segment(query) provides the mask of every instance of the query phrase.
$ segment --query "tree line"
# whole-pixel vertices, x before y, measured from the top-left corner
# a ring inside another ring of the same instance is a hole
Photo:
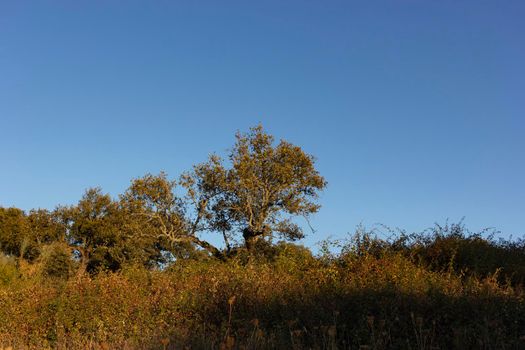
[[[115,199],[98,188],[89,188],[76,205],[58,207],[53,210],[38,209],[27,212],[17,208],[0,208],[0,251],[5,255],[14,257],[19,261],[32,262],[46,258],[48,274],[66,274],[74,266],[81,272],[117,271],[127,264],[138,264],[152,269],[177,259],[210,258],[224,260],[241,253],[249,256],[259,253],[274,243],[276,239],[293,241],[304,237],[304,231],[294,221],[294,217],[301,216],[307,218],[319,210],[318,195],[326,186],[326,181],[315,168],[315,159],[299,147],[284,140],[278,142],[259,125],[244,133],[237,133],[235,143],[225,159],[213,154],[208,160],[183,173],[176,179],[170,179],[166,173],[151,174],[132,180],[129,188]],[[203,238],[204,232],[219,237],[223,244],[217,245]]]

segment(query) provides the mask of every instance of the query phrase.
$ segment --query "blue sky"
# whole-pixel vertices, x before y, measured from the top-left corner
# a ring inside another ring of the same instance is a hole
[[[525,1],[238,1],[54,1],[0,1],[0,205],[26,209],[76,203],[87,187],[98,186],[115,196],[125,190],[131,178],[164,170],[173,176],[206,159],[210,152],[222,154],[234,143],[234,133],[261,122],[270,133],[299,145],[317,157],[318,168],[330,184],[320,199],[323,207],[311,222],[318,231],[303,242],[309,245],[330,235],[340,237],[362,223],[368,227],[378,223],[420,231],[436,222],[457,221],[465,215],[467,226],[475,230],[489,226],[499,228],[505,237],[525,234],[525,154]]]

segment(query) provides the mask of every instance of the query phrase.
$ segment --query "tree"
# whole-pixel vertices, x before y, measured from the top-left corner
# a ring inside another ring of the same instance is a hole
[[[158,175],[147,174],[143,177],[133,180],[131,185],[121,197],[121,203],[127,212],[128,222],[133,225],[135,234],[141,237],[148,237],[158,239],[161,245],[176,257],[188,257],[198,253],[193,249],[197,246],[216,256],[220,256],[221,252],[209,243],[200,239],[197,235],[200,228],[199,222],[200,218],[194,221],[185,216],[186,210],[186,204],[183,199],[176,196],[174,192],[178,183],[168,179],[166,173],[162,172]]]
[[[82,198],[76,206],[64,207],[57,210],[68,230],[68,242],[74,254],[80,260],[80,271],[96,272],[100,270],[107,270],[116,271],[126,264],[137,263],[150,266],[162,261],[162,254],[157,241],[149,236],[135,235],[135,228],[132,221],[128,219],[128,210],[122,207],[119,202],[115,201],[107,194],[103,194],[99,188],[88,189]]]
[[[27,216],[28,225],[32,239],[36,242],[39,247],[46,244],[52,244],[57,242],[64,243],[66,242],[66,228],[60,221],[55,212],[51,212],[45,209],[32,209]]]
[[[7,255],[30,260],[33,260],[38,254],[31,232],[27,218],[27,217],[23,210],[15,208],[4,208],[0,207],[0,251]]]
[[[184,174],[181,178],[181,184],[187,189],[187,198],[193,203],[195,216],[193,222],[201,225],[204,229],[221,233],[226,244],[226,253],[231,250],[233,244],[239,243],[238,235],[242,233],[243,246],[249,251],[253,251],[259,239],[271,239],[276,234],[286,240],[295,240],[304,237],[302,229],[291,220],[294,216],[308,217],[319,210],[320,206],[317,202],[318,193],[326,186],[326,182],[315,168],[314,158],[306,153],[299,147],[282,140],[274,147],[274,137],[264,132],[262,126],[256,126],[245,134],[237,133],[236,137],[237,141],[229,155],[227,163],[219,157],[214,155],[205,163],[195,166],[192,172]]]

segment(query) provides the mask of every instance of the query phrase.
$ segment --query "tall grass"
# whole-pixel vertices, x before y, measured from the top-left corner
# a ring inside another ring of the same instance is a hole
[[[525,347],[525,308],[522,272],[524,255],[521,244],[503,244],[479,237],[443,235],[401,241],[376,239],[373,235],[360,233],[345,245],[341,253],[314,257],[308,250],[291,245],[281,245],[271,253],[257,259],[236,258],[226,262],[208,261],[180,261],[164,271],[149,271],[142,268],[129,267],[118,273],[103,273],[96,276],[78,275],[68,278],[48,277],[44,274],[8,274],[8,282],[0,283],[0,348],[10,346],[16,349],[56,348],[61,349],[328,349],[488,349],[503,348],[516,349]],[[503,266],[494,258],[488,258],[489,264],[481,265],[481,260],[471,260],[488,251],[501,253]],[[0,262],[0,271],[11,271],[12,262],[5,259]],[[456,248],[454,255],[444,246],[444,242]],[[505,252],[514,258],[504,259]]]

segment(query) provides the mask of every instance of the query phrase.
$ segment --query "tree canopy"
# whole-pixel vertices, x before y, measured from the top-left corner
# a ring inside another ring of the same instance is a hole
[[[187,190],[187,196],[196,207],[196,222],[201,220],[206,222],[205,227],[211,231],[220,232],[223,236],[227,250],[231,249],[232,243],[239,244],[238,234],[242,234],[244,247],[249,251],[253,250],[257,241],[261,239],[271,240],[276,234],[286,240],[294,240],[302,238],[304,234],[300,226],[293,222],[292,218],[299,215],[306,218],[319,210],[320,206],[317,202],[318,192],[326,186],[326,182],[314,167],[315,162],[313,157],[305,153],[301,148],[283,140],[274,146],[274,137],[264,132],[262,126],[256,126],[245,134],[240,133],[236,134],[236,143],[230,152],[226,161],[215,155],[211,156],[207,162],[195,166],[192,172],[183,174],[180,181]]]
[[[131,181],[129,188],[116,199],[96,188],[89,188],[76,205],[57,207],[54,211],[32,210],[28,214],[16,208],[0,208],[0,250],[5,254],[28,260],[35,259],[44,251],[54,251],[59,247],[68,247],[72,260],[77,261],[81,271],[117,270],[126,264],[140,264],[146,266],[157,266],[174,259],[208,256],[223,259],[245,249],[250,254],[260,249],[260,244],[273,244],[276,238],[286,241],[294,241],[305,236],[303,231],[293,218],[298,216],[307,218],[319,210],[318,195],[327,183],[315,168],[315,159],[300,148],[284,140],[277,142],[259,125],[244,133],[237,133],[235,143],[224,159],[214,154],[205,162],[196,165],[177,179],[170,179],[164,171],[157,175],[149,174]],[[212,234],[220,239],[205,239]],[[222,240],[224,244],[216,244]]]

